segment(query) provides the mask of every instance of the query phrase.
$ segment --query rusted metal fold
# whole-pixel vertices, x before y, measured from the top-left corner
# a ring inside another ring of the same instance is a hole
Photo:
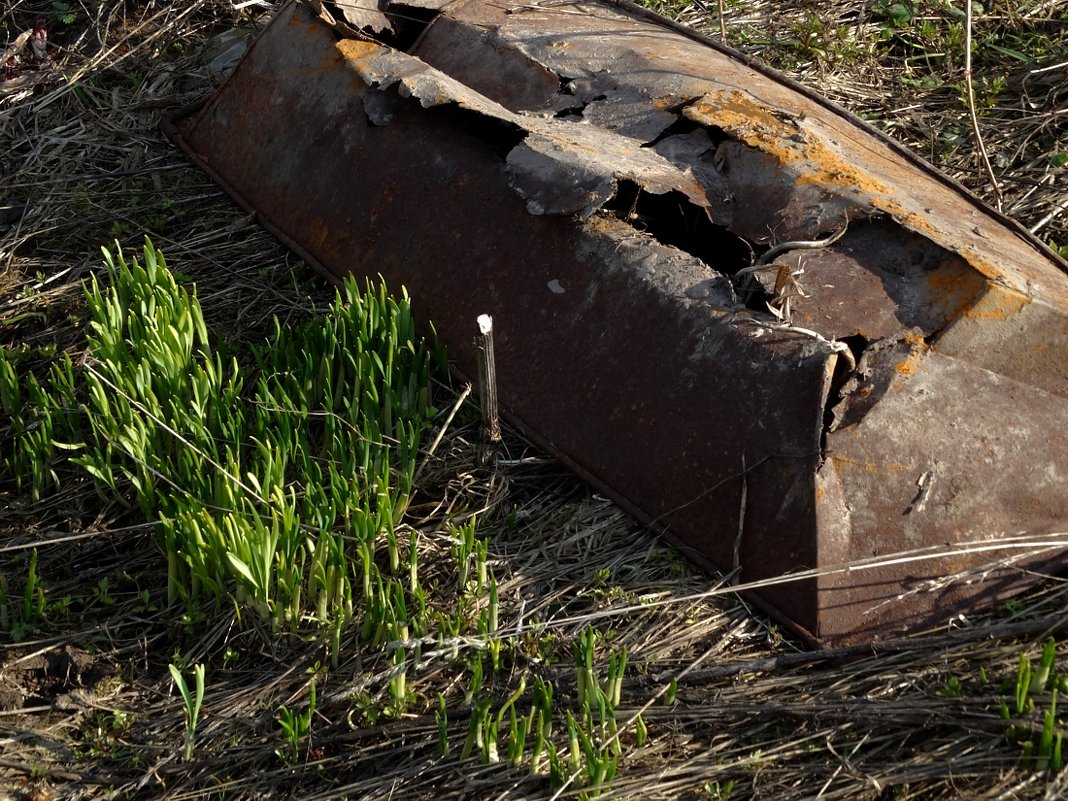
[[[850,642],[943,623],[974,604],[1018,590],[1029,574],[1064,562],[1056,536],[1025,548],[1024,540],[1068,530],[1068,281],[1064,263],[1023,230],[868,126],[780,75],[627,2],[351,1],[285,5],[227,82],[206,104],[169,125],[174,139],[281,238],[334,280],[352,271],[407,286],[422,317],[433,321],[461,373],[476,374],[473,332],[480,313],[494,317],[500,402],[512,419],[591,482],[670,537],[694,560],[738,573],[757,601],[816,643]]]

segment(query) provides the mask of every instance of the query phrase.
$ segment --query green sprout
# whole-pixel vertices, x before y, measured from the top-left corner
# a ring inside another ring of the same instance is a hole
[[[191,760],[194,752],[194,744],[197,724],[205,690],[205,666],[199,663],[194,666],[195,694],[191,694],[181,670],[174,663],[168,666],[175,686],[182,697],[184,707],[185,721],[184,743],[182,759],[186,761]]]

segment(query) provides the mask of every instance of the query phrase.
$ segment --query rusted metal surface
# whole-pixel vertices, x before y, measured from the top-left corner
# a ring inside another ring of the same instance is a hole
[[[461,372],[475,375],[474,324],[480,313],[494,316],[500,403],[505,413],[583,476],[669,537],[696,560],[739,573],[757,601],[817,643],[848,642],[943,623],[969,605],[1020,587],[1019,565],[988,569],[980,580],[945,582],[945,576],[1025,553],[1010,536],[1052,534],[1068,526],[1068,283],[1064,264],[1020,228],[870,128],[808,91],[722,47],[622,1],[391,2],[366,1],[363,11],[326,3],[286,5],[216,96],[171,127],[176,140],[280,237],[333,279],[353,271],[407,286],[423,319],[432,319]],[[1034,568],[1062,563],[1061,549],[1035,547],[1024,562]],[[918,548],[943,552],[937,558],[885,558]],[[804,579],[777,583],[775,578],[815,570]]]

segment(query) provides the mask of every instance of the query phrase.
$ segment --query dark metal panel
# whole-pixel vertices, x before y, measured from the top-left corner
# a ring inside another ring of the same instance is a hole
[[[968,595],[998,596],[1023,577],[1020,561],[1029,556],[1030,566],[1062,556],[1063,548],[1028,554],[1025,548],[996,547],[1022,533],[1021,522],[1026,521],[1026,534],[1033,537],[1063,531],[1068,509],[1065,481],[1068,473],[1068,401],[930,349],[914,334],[868,349],[836,412],[839,423],[826,439],[827,460],[819,470],[822,481],[837,488],[841,517],[848,520],[848,546],[831,547],[820,559],[821,566],[890,558],[924,548],[948,554],[829,577],[821,596],[822,616],[818,633],[825,638],[838,639],[907,629],[931,621],[930,604],[933,598],[944,616],[969,609]],[[1006,564],[974,572],[975,566],[1002,559]],[[866,407],[860,414],[849,412],[855,401]],[[893,595],[884,591],[887,584],[899,588]]]

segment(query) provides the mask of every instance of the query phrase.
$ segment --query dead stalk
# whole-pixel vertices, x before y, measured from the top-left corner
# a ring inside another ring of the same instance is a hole
[[[493,343],[493,321],[491,316],[483,314],[478,317],[479,334],[475,341],[478,354],[478,362],[480,394],[483,424],[483,435],[485,448],[481,458],[484,462],[488,460],[501,440],[501,433],[498,412],[497,387]]]
[[[965,4],[965,79],[968,109],[975,141],[982,162],[989,179],[994,196],[995,206],[1000,213],[1003,207],[1003,195],[994,172],[984,143],[981,135],[975,102],[974,89],[972,77],[972,3],[968,0]]]

